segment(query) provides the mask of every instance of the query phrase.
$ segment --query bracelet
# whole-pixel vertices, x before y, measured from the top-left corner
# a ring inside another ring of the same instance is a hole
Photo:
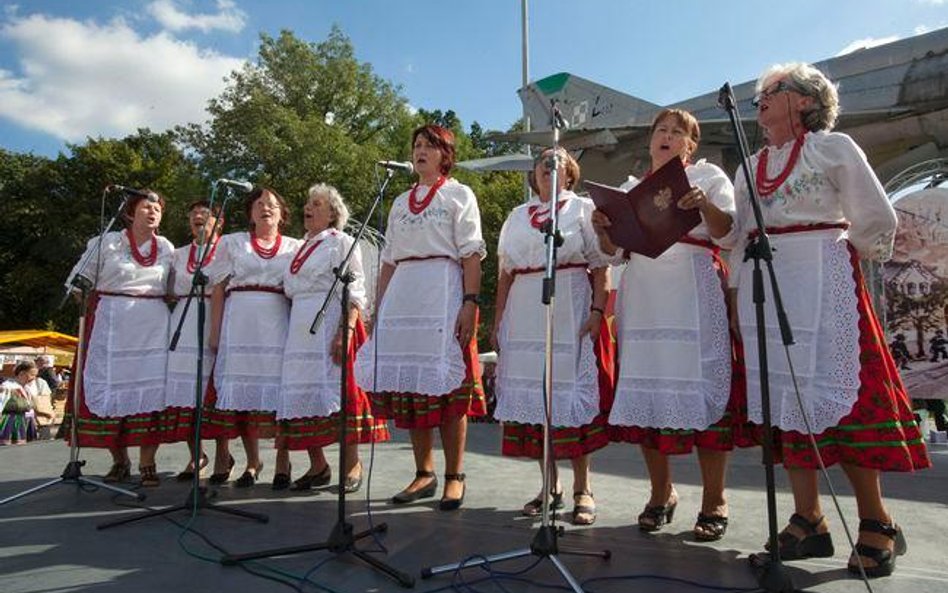
[[[468,302],[472,302],[476,305],[480,305],[480,298],[479,294],[475,293],[469,293],[464,295],[462,299],[462,303]]]
[[[591,312],[598,312],[601,316],[605,316],[605,312],[603,308],[594,306],[591,306],[590,309]]]

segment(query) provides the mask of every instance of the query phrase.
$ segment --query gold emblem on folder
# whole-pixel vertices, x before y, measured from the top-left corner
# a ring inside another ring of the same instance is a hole
[[[653,203],[658,209],[664,211],[671,205],[673,193],[669,187],[665,186],[658,191],[653,197]]]

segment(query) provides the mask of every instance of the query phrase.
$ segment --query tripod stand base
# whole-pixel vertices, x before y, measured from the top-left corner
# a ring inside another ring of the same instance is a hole
[[[572,590],[576,593],[584,593],[581,585],[569,571],[559,558],[558,554],[563,554],[593,557],[598,557],[608,561],[611,557],[611,551],[605,550],[599,552],[559,547],[558,540],[559,530],[549,525],[540,527],[532,542],[531,547],[527,548],[474,558],[464,562],[426,568],[421,571],[421,578],[427,579],[438,574],[453,572],[461,569],[480,566],[487,564],[530,556],[536,556],[547,559],[551,562]]]
[[[319,543],[302,545],[241,554],[229,554],[221,557],[221,563],[226,566],[232,566],[244,561],[271,557],[291,555],[305,552],[326,550],[336,554],[348,552],[396,581],[403,587],[410,588],[415,584],[414,578],[407,574],[394,568],[363,551],[355,548],[355,542],[369,536],[374,533],[383,533],[387,531],[387,524],[383,523],[361,532],[355,533],[352,525],[344,521],[336,523],[327,541]]]
[[[86,486],[103,489],[116,494],[128,496],[136,499],[140,501],[147,497],[142,493],[138,493],[105,483],[87,478],[82,475],[81,467],[85,465],[85,461],[70,461],[67,464],[60,477],[49,481],[4,499],[0,501],[0,505],[5,504],[43,490],[58,484],[74,483],[78,486]]]
[[[191,511],[204,509],[255,520],[261,523],[266,523],[270,520],[267,515],[213,504],[207,495],[207,488],[199,487],[196,497],[193,487],[183,504],[145,512],[138,515],[104,523],[97,526],[98,531],[137,521],[165,515],[178,511]]]
[[[748,559],[755,576],[760,587],[759,590],[768,593],[793,593],[796,591],[789,576],[786,572],[785,566],[780,562],[772,558],[769,553],[764,552],[750,555]]]

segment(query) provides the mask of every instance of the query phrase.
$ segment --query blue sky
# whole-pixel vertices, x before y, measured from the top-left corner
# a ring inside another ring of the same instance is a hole
[[[399,85],[411,105],[431,109],[453,109],[467,126],[475,120],[488,129],[506,129],[521,113],[516,91],[521,81],[520,0],[108,0],[25,0],[19,3],[3,0],[0,11],[0,148],[53,156],[69,142],[81,142],[88,136],[122,136],[146,125],[157,131],[175,124],[202,120],[205,101],[221,91],[225,74],[256,55],[259,33],[289,29],[305,40],[320,42],[335,22],[352,39],[359,60],[370,62],[379,75]],[[948,26],[948,0],[797,0],[793,2],[668,0],[530,0],[530,75],[533,80],[564,70],[663,105],[718,88],[726,80],[736,83],[755,78],[765,67],[775,62],[823,60],[853,47],[893,40]]]

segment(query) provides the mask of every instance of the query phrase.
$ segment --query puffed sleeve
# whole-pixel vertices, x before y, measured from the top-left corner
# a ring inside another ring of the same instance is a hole
[[[221,282],[234,274],[232,252],[235,234],[229,234],[221,237],[214,257],[215,267],[214,273],[217,278],[216,284]]]
[[[582,208],[581,230],[583,241],[583,252],[589,269],[593,269],[607,267],[609,264],[605,255],[599,250],[599,241],[591,220],[592,213],[595,209],[594,203],[589,198],[573,198],[581,201]]]
[[[460,193],[458,206],[455,212],[454,228],[455,240],[459,259],[463,259],[477,253],[482,260],[486,257],[486,244],[482,236],[480,215],[476,197],[470,188],[462,185],[462,192]]]
[[[821,144],[816,157],[822,166],[827,177],[839,193],[839,201],[846,219],[850,224],[848,235],[849,240],[863,258],[884,261],[891,258],[898,218],[882,186],[868,162],[863,151],[848,135],[839,133],[819,134]]]

